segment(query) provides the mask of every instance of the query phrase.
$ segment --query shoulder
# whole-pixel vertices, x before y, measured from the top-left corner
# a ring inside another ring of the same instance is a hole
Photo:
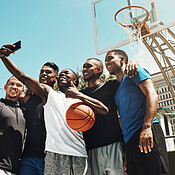
[[[104,84],[107,85],[119,85],[119,81],[116,79],[112,79],[114,80],[109,80]]]
[[[139,65],[138,66],[138,74],[132,78],[137,85],[141,84],[139,83],[147,79],[151,79],[151,76],[149,72],[144,68]]]
[[[40,83],[42,87],[43,87],[46,92],[49,92],[52,88],[48,85]]]
[[[0,101],[0,115],[2,112],[2,110],[5,104],[4,103]]]

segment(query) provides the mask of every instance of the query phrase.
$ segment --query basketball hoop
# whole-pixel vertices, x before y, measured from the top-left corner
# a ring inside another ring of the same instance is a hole
[[[136,42],[134,41],[138,41],[142,38],[141,37],[149,33],[149,29],[147,24],[145,23],[148,21],[149,13],[144,7],[140,6],[127,6],[123,8],[122,8],[116,12],[115,17],[114,17],[116,22],[124,29],[129,36],[130,42],[131,43]]]

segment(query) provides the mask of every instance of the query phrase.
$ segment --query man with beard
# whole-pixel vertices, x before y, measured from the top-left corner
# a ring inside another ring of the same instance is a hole
[[[108,52],[105,59],[105,64],[110,74],[115,75],[118,79],[120,83],[115,95],[115,100],[117,107],[118,107],[122,125],[126,151],[128,174],[131,175],[168,175],[168,157],[166,149],[165,140],[163,132],[155,116],[156,110],[157,110],[158,98],[153,82],[150,75],[148,71],[140,66],[138,66],[138,73],[135,77],[129,78],[125,75],[124,71],[128,61],[128,57],[126,53],[122,50],[117,49]]]
[[[45,154],[44,152],[45,148],[46,132],[44,120],[44,111],[42,99],[37,95],[32,93],[27,92],[24,97],[20,98],[20,102],[24,104],[23,105],[25,109],[25,114],[26,122],[27,134],[23,152],[22,157],[20,161],[20,168],[19,175],[26,175],[24,174],[31,175],[44,175],[44,160]],[[58,68],[56,64],[51,62],[46,62],[42,67],[40,71],[39,80],[39,82],[47,85],[53,88],[54,84],[55,84],[58,73]]]

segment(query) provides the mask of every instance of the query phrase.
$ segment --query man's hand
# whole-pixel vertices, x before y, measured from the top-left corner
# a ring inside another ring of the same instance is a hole
[[[77,98],[80,94],[79,90],[77,88],[73,83],[71,80],[71,87],[68,87],[65,92],[66,98]]]
[[[137,76],[138,71],[138,67],[137,69],[138,63],[135,61],[131,61],[133,60],[129,61],[127,65],[126,64],[125,72],[126,76],[129,76],[130,78],[135,76],[136,74]]]
[[[153,147],[153,136],[152,132],[151,127],[149,127],[142,129],[142,130],[140,134],[139,146],[140,150],[143,154],[143,152],[147,153],[152,151],[151,150]]]
[[[127,170],[127,160],[126,151],[125,153],[123,165],[123,167],[125,175],[128,175]]]
[[[0,49],[0,58],[3,58],[4,56],[8,56],[12,53],[15,53],[11,50],[9,49],[16,46],[12,45],[14,44],[11,44],[7,45],[3,45]]]

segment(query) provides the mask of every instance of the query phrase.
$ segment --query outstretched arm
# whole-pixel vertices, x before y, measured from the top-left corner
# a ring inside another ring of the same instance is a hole
[[[46,89],[47,88],[42,87],[36,80],[26,75],[20,70],[18,66],[11,61],[7,56],[8,55],[13,52],[11,50],[5,47],[7,45],[3,46],[0,50],[0,57],[4,64],[11,73],[22,82],[27,86],[29,90],[30,90],[34,93],[41,97],[44,103],[46,103],[48,92]]]
[[[153,148],[153,136],[151,128],[154,116],[156,112],[157,108],[158,100],[158,96],[155,89],[153,82],[151,79],[147,79],[143,81],[139,84],[139,86],[146,97],[146,106],[144,118],[141,134],[140,132],[140,139],[139,143],[140,151],[143,152],[147,153],[148,151],[151,152],[151,148]]]
[[[89,106],[93,109],[95,113],[100,113],[98,114],[106,115],[108,111],[108,108],[101,102],[100,101],[90,97],[78,91],[78,90],[74,84],[73,83],[72,81],[71,84],[72,87],[67,88],[65,93],[67,98],[75,98],[79,99],[85,104]]]

